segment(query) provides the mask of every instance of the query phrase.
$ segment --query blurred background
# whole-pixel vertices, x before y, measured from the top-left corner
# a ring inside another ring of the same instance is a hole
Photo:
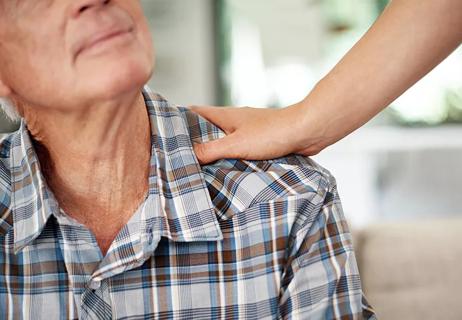
[[[459,265],[462,261],[462,50],[460,47],[443,63],[367,125],[314,158],[336,176],[346,216],[354,233],[358,260],[366,293],[381,319],[462,319],[459,289],[462,284]],[[364,33],[387,5],[386,0],[143,0],[152,29],[157,55],[155,74],[150,83],[152,89],[176,104],[184,105],[199,104],[246,106],[280,108],[302,100],[314,86]],[[0,123],[2,132],[13,130],[15,125],[3,119]]]

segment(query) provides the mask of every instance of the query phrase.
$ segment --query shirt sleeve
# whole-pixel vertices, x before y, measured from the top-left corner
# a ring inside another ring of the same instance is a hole
[[[344,216],[335,184],[325,195],[321,206],[317,206],[319,212],[299,212],[300,215],[306,218],[290,243],[286,267],[282,276],[279,300],[279,319],[376,319],[376,315],[363,294],[359,273],[353,248],[351,234]],[[309,210],[314,206],[306,205],[300,210]]]

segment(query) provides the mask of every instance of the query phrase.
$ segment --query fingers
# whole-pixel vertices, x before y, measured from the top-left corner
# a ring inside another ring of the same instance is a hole
[[[194,112],[198,114],[207,120],[213,123],[227,133],[232,132],[236,124],[232,117],[232,110],[236,108],[225,107],[203,106],[191,106],[190,109]]]
[[[200,115],[209,121],[217,124],[223,117],[223,110],[226,109],[222,107],[208,106],[191,106],[190,108],[193,112],[198,114]]]
[[[216,161],[220,159],[233,158],[243,158],[243,150],[239,150],[239,145],[236,136],[231,134],[220,139],[214,140],[206,143],[198,144],[194,144],[194,150],[200,164],[207,164]]]

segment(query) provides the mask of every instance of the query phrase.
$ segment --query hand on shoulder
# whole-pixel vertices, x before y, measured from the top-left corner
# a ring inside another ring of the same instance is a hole
[[[245,107],[240,108],[228,107],[194,106],[190,107],[193,112],[197,113],[223,130],[227,134],[224,138],[201,144],[195,144],[194,149],[200,163],[204,164],[227,158],[234,158],[252,160],[259,160],[276,158],[293,153],[301,154],[306,156],[316,154],[322,149],[315,144],[304,141],[306,134],[302,134],[306,129],[303,123],[304,115],[297,105],[282,109],[257,108]]]

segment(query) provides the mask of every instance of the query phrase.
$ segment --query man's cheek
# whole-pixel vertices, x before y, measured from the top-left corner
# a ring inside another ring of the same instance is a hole
[[[117,6],[121,8],[131,16],[134,21],[140,21],[141,19],[145,19],[145,17],[142,6],[138,0],[134,0],[130,1],[117,1]]]

